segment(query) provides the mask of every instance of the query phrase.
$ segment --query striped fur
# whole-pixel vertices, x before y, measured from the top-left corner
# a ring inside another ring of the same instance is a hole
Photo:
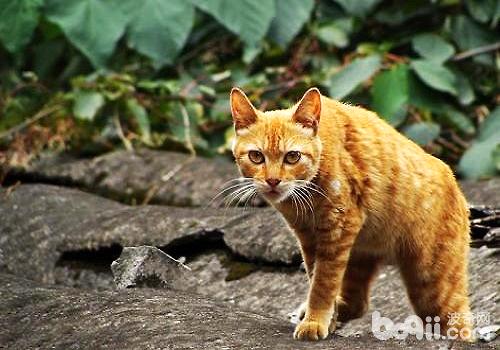
[[[310,283],[305,315],[293,334],[298,339],[315,340],[326,337],[335,327],[335,314],[340,322],[362,316],[368,309],[370,285],[383,263],[394,263],[399,267],[411,302],[417,314],[423,319],[427,316],[440,316],[441,330],[446,332],[449,313],[465,313],[469,311],[467,291],[467,268],[469,244],[469,223],[466,202],[449,167],[438,159],[428,154],[373,113],[365,109],[344,104],[320,95],[317,89],[310,89],[298,104],[289,109],[264,112],[254,109],[241,91],[234,88],[231,97],[232,111],[249,111],[256,115],[246,116],[233,113],[233,118],[239,129],[234,146],[234,155],[243,177],[252,178],[256,187],[283,216],[295,234],[300,245]],[[292,190],[300,183],[310,184],[307,190],[308,208],[301,202],[300,213],[294,194],[300,190]],[[270,178],[282,180],[277,190],[284,193],[278,198],[269,196],[266,182]],[[255,165],[247,158],[250,149],[255,149],[265,154],[265,163]],[[284,154],[292,150],[302,152],[300,161],[292,165],[283,163]],[[465,320],[457,327],[470,327]]]

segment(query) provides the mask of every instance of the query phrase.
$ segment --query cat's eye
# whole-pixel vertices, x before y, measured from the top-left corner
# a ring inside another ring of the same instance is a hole
[[[260,164],[264,162],[265,160],[264,155],[259,151],[252,150],[248,152],[248,156],[251,161],[256,164]]]
[[[296,163],[300,160],[301,156],[301,153],[298,151],[291,151],[286,154],[284,159],[285,163],[291,164],[295,164]]]

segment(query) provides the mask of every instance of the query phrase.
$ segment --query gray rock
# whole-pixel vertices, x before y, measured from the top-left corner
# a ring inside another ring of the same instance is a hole
[[[235,165],[225,158],[205,158],[197,157],[193,159],[188,155],[180,153],[142,149],[134,152],[118,151],[110,153],[91,159],[72,160],[67,158],[60,158],[48,157],[32,164],[28,169],[18,170],[17,176],[21,178],[54,184],[61,184],[80,187],[122,201],[140,203],[148,196],[151,203],[181,206],[206,206],[217,193],[224,187],[224,183],[239,176]]]
[[[4,349],[108,349],[275,349],[386,349],[390,348],[427,349],[442,348],[451,344],[446,341],[418,341],[414,339],[379,341],[370,336],[350,338],[335,336],[320,342],[299,342],[292,339],[292,325],[268,316],[242,310],[233,306],[190,294],[168,290],[136,289],[97,292],[61,287],[48,287],[16,276],[0,273],[0,343]],[[494,344],[465,344],[454,342],[453,349],[494,349]]]
[[[488,342],[490,342],[496,339],[500,334],[500,325],[491,325],[493,326],[489,326],[481,328],[478,332],[479,334],[478,338],[483,341]]]
[[[490,205],[496,207],[500,207],[500,177],[495,177],[488,180],[478,181],[461,181],[460,184],[463,191],[468,201],[473,204]]]
[[[3,251],[0,247],[0,272],[2,269],[6,269],[6,265]]]
[[[270,209],[256,208],[251,212],[245,212],[235,208],[222,209],[212,208],[207,209],[152,206],[132,207],[73,189],[48,185],[22,185],[9,194],[4,189],[0,189],[0,242],[4,255],[4,262],[11,272],[37,280],[51,283],[55,282],[54,268],[63,253],[82,250],[94,250],[105,247],[146,245],[174,247],[196,241],[200,244],[224,240],[235,253],[264,261],[290,263],[298,260],[300,254],[294,242],[294,238],[278,216]],[[245,242],[252,242],[252,250],[245,249]],[[258,226],[262,231],[254,229]]]
[[[263,314],[276,316],[287,322],[287,313],[297,306],[307,294],[307,280],[305,274],[297,270],[297,266],[291,267],[252,266],[252,270],[244,272],[245,268],[241,262],[233,261],[225,254],[208,253],[197,257],[188,264],[197,280],[194,284],[191,280],[190,290],[208,297],[227,302],[242,308]]]
[[[300,253],[296,240],[290,232],[286,234],[276,234],[276,228],[280,228],[288,232],[287,224],[274,209],[245,208],[246,216],[244,220],[240,220],[233,225],[231,230],[227,230],[223,237],[224,241],[231,250],[252,260],[262,260],[274,262],[280,262],[288,264],[301,262]]]
[[[208,209],[203,211],[196,209],[150,206],[130,207],[75,190],[45,185],[21,185],[6,198],[4,192],[0,192],[0,233],[0,245],[4,253],[4,260],[10,272],[48,283],[54,282],[99,289],[114,288],[109,268],[105,271],[71,266],[62,266],[58,264],[64,252],[101,249],[112,246],[149,245],[165,247],[173,251],[185,245],[202,246],[212,241],[224,242],[236,253],[259,261],[276,262],[280,263],[297,261],[298,251],[293,238],[282,225],[281,220],[267,209],[237,210]],[[193,279],[186,279],[184,288],[195,292],[265,314],[271,314],[286,321],[287,314],[299,305],[307,293],[307,285],[303,273],[298,271],[298,263],[292,267],[264,265],[253,265],[248,262],[234,261],[227,251],[221,255],[204,254],[187,262],[192,271]],[[498,285],[500,266],[498,251],[484,247],[471,250],[470,263],[470,288],[473,311],[489,312],[493,320],[500,320]],[[399,321],[411,313],[397,269],[389,267],[384,270],[375,284],[372,296],[372,309]],[[369,331],[370,314],[349,324],[341,331],[345,336]]]
[[[115,283],[119,289],[138,287],[148,287],[152,288],[159,287],[180,290],[186,290],[187,279],[193,278],[192,274],[188,273],[190,268],[184,265],[179,261],[155,247],[147,246],[141,246],[137,247],[125,247],[122,252],[119,258],[111,263],[111,270],[113,274]]]

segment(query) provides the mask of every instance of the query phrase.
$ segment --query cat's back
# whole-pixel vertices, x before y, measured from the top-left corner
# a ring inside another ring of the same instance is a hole
[[[352,180],[352,176],[357,176],[361,189],[364,206],[371,215],[367,224],[379,229],[383,225],[387,229],[392,225],[410,230],[426,211],[440,208],[452,203],[465,210],[465,200],[450,169],[445,163],[429,154],[416,144],[404,136],[374,113],[362,108],[348,105],[325,97],[322,101],[322,111],[320,125],[320,136],[326,147],[327,157],[338,157],[343,168],[335,170],[345,177]],[[334,154],[331,150],[336,148],[345,153]]]
[[[328,149],[340,142],[358,168],[367,175],[379,173],[390,173],[394,176],[406,172],[416,175],[423,173],[427,176],[435,172],[449,172],[449,167],[440,160],[427,153],[418,145],[403,135],[373,112],[363,108],[342,103],[323,96],[322,105],[323,109],[320,124],[320,136]],[[427,166],[422,167],[423,163]]]

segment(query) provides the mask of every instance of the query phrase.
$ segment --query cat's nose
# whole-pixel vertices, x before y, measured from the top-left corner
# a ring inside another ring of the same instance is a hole
[[[269,178],[271,179],[266,179],[266,181],[271,187],[275,187],[282,181],[279,179]]]

